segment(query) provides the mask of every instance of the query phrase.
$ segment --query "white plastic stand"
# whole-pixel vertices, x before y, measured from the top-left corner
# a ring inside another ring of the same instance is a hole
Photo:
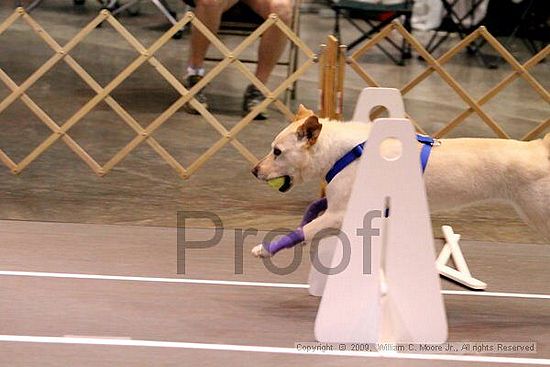
[[[358,102],[355,108],[352,120],[371,123],[370,114],[373,109],[378,106],[382,106],[387,109],[390,118],[405,118],[405,112],[403,100],[399,90],[394,88],[380,88],[370,87],[368,88],[364,88],[359,97]]]
[[[352,120],[371,123],[370,116],[371,111],[378,106],[384,106],[388,111],[390,118],[405,118],[404,104],[399,90],[394,88],[378,88],[371,87],[364,88],[359,97]],[[337,238],[333,237],[329,237],[320,241],[317,255],[320,262],[324,267],[329,267],[336,247],[339,242]],[[319,297],[323,295],[327,274],[320,272],[312,265],[309,275],[309,294]]]
[[[472,289],[481,290],[486,289],[487,284],[477,279],[472,277],[467,264],[465,260],[461,249],[459,245],[460,235],[454,233],[452,228],[449,226],[442,226],[442,229],[446,242],[439,255],[436,261],[437,269],[441,275]],[[449,267],[447,264],[451,257],[456,267],[456,269]]]
[[[344,256],[344,245],[336,246],[331,264],[333,269],[349,259],[341,272],[328,276],[315,323],[315,334],[318,341],[325,342],[400,343],[443,343],[447,337],[447,322],[435,260],[432,229],[421,169],[418,160],[418,152],[414,128],[407,119],[389,119],[376,119],[357,170],[356,178],[341,229],[347,235],[349,256]],[[388,138],[398,139],[402,144],[401,154],[398,158],[390,159],[383,157],[380,148],[383,142]],[[389,217],[384,216],[385,209],[389,209]]]
[[[466,287],[478,290],[486,288],[486,284],[472,277],[463,256],[458,242],[460,237],[452,232],[452,228],[448,226],[444,226],[443,231],[446,239],[446,243],[437,260],[437,268],[442,276],[446,277]],[[384,106],[388,111],[390,118],[405,118],[405,112],[403,100],[398,89],[390,88],[378,88],[370,87],[363,89],[359,97],[352,120],[371,123],[370,116],[371,111],[378,106]],[[329,267],[335,250],[339,244],[339,240],[333,236],[320,241],[317,255],[320,262],[324,267]],[[314,296],[321,297],[323,294],[327,277],[327,274],[320,272],[312,265],[309,275],[309,293]],[[446,265],[451,255],[458,269],[454,269]]]

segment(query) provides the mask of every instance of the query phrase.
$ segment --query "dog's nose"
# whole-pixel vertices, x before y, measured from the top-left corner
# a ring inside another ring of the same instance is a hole
[[[258,177],[258,166],[255,166],[251,171],[252,174],[256,177]]]

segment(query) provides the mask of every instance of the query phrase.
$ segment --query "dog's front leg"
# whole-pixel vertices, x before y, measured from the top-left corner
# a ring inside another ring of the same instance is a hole
[[[255,246],[252,250],[252,254],[257,257],[268,257],[272,256],[279,251],[286,248],[291,248],[303,242],[308,243],[314,238],[317,233],[324,229],[335,228],[340,228],[343,215],[343,212],[331,210],[329,209],[320,216],[305,225],[269,244],[262,244]]]
[[[326,229],[340,229],[342,222],[344,212],[337,211],[333,210],[327,210],[324,214],[307,224],[303,227],[304,237],[304,242],[310,243],[316,234]]]

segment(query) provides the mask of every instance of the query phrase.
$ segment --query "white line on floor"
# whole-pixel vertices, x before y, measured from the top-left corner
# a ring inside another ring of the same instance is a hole
[[[492,363],[520,364],[541,365],[550,365],[550,359],[534,358],[502,357],[471,355],[433,354],[400,353],[337,351],[315,351],[309,352],[295,348],[283,347],[274,347],[239,345],[180,342],[118,339],[89,338],[48,337],[38,336],[0,335],[0,342],[17,342],[59,344],[94,345],[139,347],[169,348],[226,351],[272,353],[302,355],[318,355],[342,357],[384,358],[395,359],[428,360],[473,362]]]
[[[173,278],[148,277],[134,276],[103,275],[93,274],[56,273],[48,272],[5,271],[0,271],[0,276],[14,276],[37,277],[59,278],[82,279],[103,280],[126,281],[149,282],[172,283],[179,283],[205,285],[247,286],[260,287],[291,288],[297,288],[306,289],[310,287],[306,284],[286,283],[252,282],[244,281],[209,280],[201,279]]]
[[[309,288],[309,284],[289,283],[278,283],[262,282],[240,281],[215,280],[176,278],[146,277],[90,274],[61,273],[45,272],[10,271],[0,271],[0,276],[12,276],[35,277],[81,279],[123,281],[152,282],[167,283],[178,283],[204,285],[243,286],[282,288],[290,288],[305,289]],[[447,295],[475,296],[538,299],[550,300],[550,295],[542,294],[516,293],[496,292],[476,291],[442,290],[442,294]]]
[[[63,335],[64,338],[79,339],[118,339],[127,340],[132,339],[131,337],[127,336],[107,336],[87,335],[75,335],[70,334],[66,335]]]
[[[476,291],[470,291],[448,290],[442,290],[442,294],[447,295],[454,295],[477,296],[494,297],[517,298],[542,299],[550,300],[550,295],[542,294],[517,293],[496,292]]]

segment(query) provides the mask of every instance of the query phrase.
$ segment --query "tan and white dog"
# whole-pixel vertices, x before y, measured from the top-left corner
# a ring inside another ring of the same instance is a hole
[[[430,208],[432,212],[463,206],[482,201],[506,201],[512,204],[524,220],[544,237],[550,241],[550,133],[542,139],[527,142],[504,139],[485,139],[471,138],[441,139],[439,144],[433,147],[424,176]],[[258,163],[252,172],[258,179],[266,181],[274,178],[286,176],[288,180],[285,191],[295,184],[308,180],[322,180],[337,160],[355,146],[368,139],[372,124],[360,122],[348,122],[344,123],[318,118],[313,112],[300,105],[294,121],[277,136],[272,144],[272,151]],[[336,175],[326,188],[327,208],[325,212],[302,228],[306,244],[310,241],[316,233],[325,228],[340,228],[347,205],[357,166],[358,159]],[[270,256],[261,244],[251,251],[256,256]]]

